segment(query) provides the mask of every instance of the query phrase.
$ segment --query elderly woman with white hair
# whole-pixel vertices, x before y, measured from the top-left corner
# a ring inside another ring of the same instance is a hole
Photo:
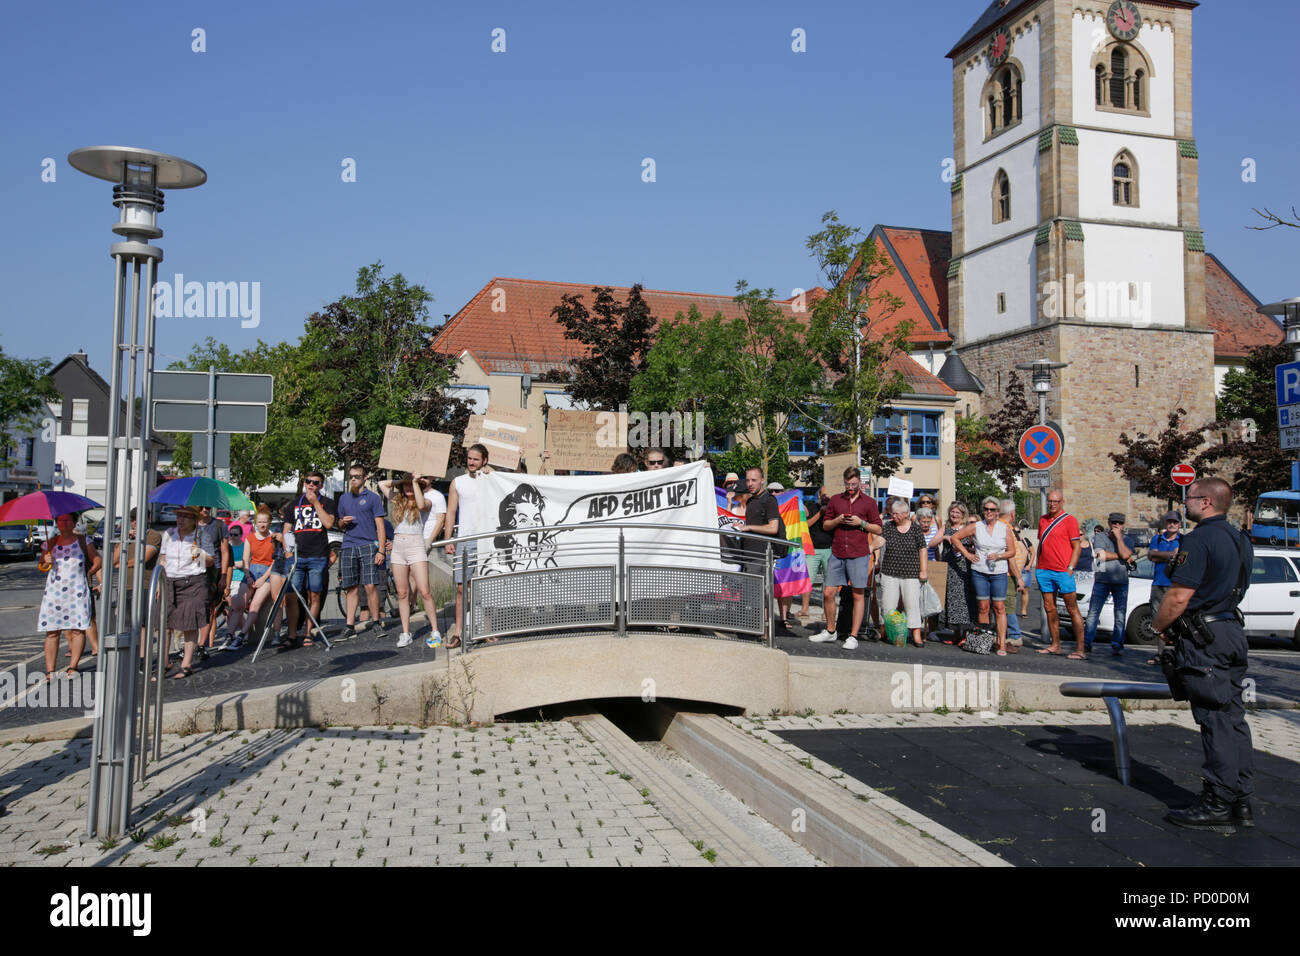
[[[911,516],[909,502],[905,499],[897,499],[890,506],[893,522],[885,522],[883,526],[884,551],[880,564],[882,602],[881,613],[887,615],[897,608],[901,597],[914,646],[924,646],[920,600],[920,584],[928,579],[927,543],[925,534]]]

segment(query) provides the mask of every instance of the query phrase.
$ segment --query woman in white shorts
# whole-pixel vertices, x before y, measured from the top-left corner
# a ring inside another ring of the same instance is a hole
[[[379,490],[389,501],[389,516],[395,530],[389,559],[397,594],[402,631],[397,644],[399,648],[408,646],[412,641],[410,621],[410,593],[412,583],[419,593],[432,629],[425,646],[436,647],[441,645],[441,635],[438,629],[436,612],[430,588],[425,532],[425,527],[434,509],[433,492],[429,492],[430,479],[420,476],[413,476],[401,482],[379,481]]]

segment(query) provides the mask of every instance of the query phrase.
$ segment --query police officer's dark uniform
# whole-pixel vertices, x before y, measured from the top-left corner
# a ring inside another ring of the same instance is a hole
[[[1189,827],[1254,826],[1249,801],[1254,789],[1252,739],[1243,704],[1243,681],[1247,668],[1247,638],[1237,607],[1249,579],[1254,553],[1248,539],[1230,526],[1222,514],[1201,519],[1195,530],[1184,536],[1169,573],[1173,585],[1195,589],[1177,628],[1166,630],[1178,635],[1175,663],[1195,719],[1202,730],[1204,791],[1199,802],[1184,810],[1170,812],[1168,820]],[[1199,646],[1191,636],[1198,613],[1205,646]]]

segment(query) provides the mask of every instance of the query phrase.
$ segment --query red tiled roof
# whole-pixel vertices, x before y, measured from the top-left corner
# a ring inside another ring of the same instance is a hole
[[[894,354],[886,364],[887,368],[901,372],[906,382],[906,392],[940,398],[955,398],[956,392],[909,356],[904,354]]]
[[[947,329],[948,289],[947,271],[951,252],[951,232],[883,226],[877,226],[870,235],[887,256],[894,268],[893,273],[875,281],[872,294],[887,292],[902,300],[903,305],[891,315],[884,317],[885,308],[876,302],[867,314],[873,321],[873,331],[889,331],[905,320],[911,320],[913,324],[910,340],[914,345],[945,347],[952,341]]]
[[[1249,352],[1262,345],[1275,345],[1284,340],[1283,330],[1274,317],[1258,313],[1257,309],[1261,304],[1222,264],[1213,254],[1205,255],[1205,286],[1207,323],[1215,332],[1215,359],[1244,359]]]
[[[448,321],[432,345],[436,351],[456,355],[468,350],[486,372],[542,374],[562,368],[581,353],[580,345],[566,338],[551,312],[566,294],[581,294],[588,309],[594,304],[593,285],[498,277],[489,282]],[[727,318],[739,317],[741,311],[731,296],[643,289],[642,294],[657,321],[687,312],[693,304],[706,317],[720,312]],[[910,392],[941,397],[955,396],[955,392],[908,356],[898,355],[889,364],[903,374]],[[792,314],[805,316],[812,303],[827,293],[816,286],[805,293],[804,312],[794,313],[794,298],[776,302]],[[624,287],[611,287],[615,298],[624,302],[630,289]],[[505,311],[492,311],[496,302]],[[922,327],[931,328],[928,319]]]
[[[515,366],[522,361],[557,366],[582,355],[582,347],[564,336],[564,330],[551,313],[565,294],[580,295],[589,310],[594,304],[593,283],[570,283],[499,277],[489,282],[448,321],[432,345],[438,351],[455,355],[468,349],[487,371],[526,371]],[[694,305],[705,317],[721,312],[727,319],[739,316],[741,311],[731,296],[643,289],[643,296],[656,320],[671,318]],[[615,298],[625,302],[629,287],[611,287]],[[780,303],[792,308],[793,299]]]

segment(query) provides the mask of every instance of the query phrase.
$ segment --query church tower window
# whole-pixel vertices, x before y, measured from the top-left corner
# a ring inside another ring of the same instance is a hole
[[[1005,170],[999,169],[994,179],[993,200],[993,220],[995,224],[1005,222],[1010,219],[1011,202],[1009,178]]]
[[[1142,49],[1134,43],[1121,43],[1113,45],[1094,55],[1091,62],[1094,84],[1094,98],[1097,107],[1106,110],[1133,112],[1146,114],[1149,108],[1148,81],[1151,74],[1150,62]]]
[[[1010,127],[1017,125],[1021,122],[1023,111],[1023,83],[1020,71],[1014,63],[1008,63],[997,70],[990,78],[985,87],[983,98],[986,114],[985,119],[986,137],[991,137]]]
[[[1131,155],[1126,150],[1120,152],[1114,159],[1112,167],[1113,193],[1113,204],[1117,206],[1138,206],[1137,173],[1136,164]]]

